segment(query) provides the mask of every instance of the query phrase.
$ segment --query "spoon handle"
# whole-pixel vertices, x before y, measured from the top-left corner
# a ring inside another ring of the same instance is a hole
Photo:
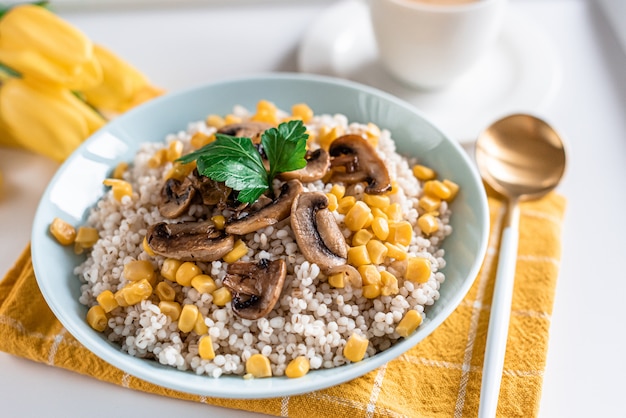
[[[499,254],[499,259],[491,308],[485,352],[478,418],[492,418],[496,415],[505,355],[512,301],[519,235],[518,225],[519,221],[519,212],[516,203],[509,204],[508,221],[502,233]]]

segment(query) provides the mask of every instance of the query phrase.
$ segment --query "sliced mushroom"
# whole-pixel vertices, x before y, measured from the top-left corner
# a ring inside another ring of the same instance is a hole
[[[304,168],[297,170],[281,173],[279,177],[284,180],[297,179],[303,182],[311,182],[317,180],[322,179],[327,172],[330,166],[330,157],[327,151],[321,148],[312,152],[307,152],[306,158],[307,160],[307,164]]]
[[[225,206],[227,203],[232,192],[232,189],[226,186],[224,182],[217,182],[208,177],[199,174],[196,169],[195,174],[191,179],[194,188],[195,188],[202,198],[203,204],[210,206],[218,205]]]
[[[161,190],[160,199],[158,209],[162,216],[172,219],[180,216],[186,212],[194,198],[196,192],[190,179],[186,178],[182,181],[173,178],[169,178],[164,184]]]
[[[232,310],[241,318],[253,320],[266,316],[273,308],[279,299],[285,279],[287,270],[285,261],[281,259],[271,261],[262,258],[258,263],[250,262],[237,262],[229,265],[223,283],[232,293]]]
[[[274,126],[263,122],[247,121],[249,122],[244,122],[225,125],[217,131],[219,133],[236,137],[246,137],[251,139],[254,144],[260,143],[262,133]]]
[[[301,194],[294,200],[291,212],[291,226],[300,250],[307,260],[318,265],[322,271],[326,272],[334,267],[346,264],[347,246],[346,241],[334,219],[328,208],[328,198],[323,192],[311,192]],[[328,211],[328,215],[322,213]]]
[[[358,135],[350,134],[339,137],[332,142],[329,149],[329,153],[332,158],[331,163],[331,167],[344,167],[346,172],[335,171],[333,174],[333,180],[349,183],[355,183],[363,181],[368,182],[364,192],[371,194],[381,194],[391,189],[391,182],[390,177],[384,162],[378,155],[376,151],[365,139]]]
[[[282,185],[280,195],[268,205],[255,212],[251,212],[247,215],[243,217],[230,222],[227,224],[225,229],[227,233],[237,235],[243,235],[277,223],[290,215],[292,204],[296,196],[302,193],[303,187],[301,183],[297,180],[291,180]]]
[[[199,261],[208,262],[220,259],[234,247],[234,237],[216,229],[212,222],[203,221],[201,222],[188,222],[172,223],[160,222],[152,225],[148,228],[146,237],[148,246],[157,254],[170,258],[186,261]]]

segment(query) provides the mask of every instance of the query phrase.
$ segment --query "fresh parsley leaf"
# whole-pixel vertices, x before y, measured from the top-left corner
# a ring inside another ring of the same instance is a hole
[[[216,133],[216,140],[198,150],[181,157],[177,160],[182,163],[188,163],[195,160],[200,174],[208,177],[215,181],[224,182],[229,187],[240,192],[238,198],[241,202],[252,203],[269,188],[268,177],[260,155],[254,146],[250,138],[240,137],[233,137]]]
[[[276,128],[272,128],[262,133],[261,142],[264,151],[268,158],[270,169],[269,174],[266,170],[261,156],[255,147],[250,138],[236,137],[220,134],[216,134],[216,140],[198,150],[185,155],[176,160],[184,164],[196,161],[198,172],[235,190],[239,191],[238,200],[243,203],[253,203],[266,191],[270,188],[274,178],[278,173],[296,170],[306,166],[306,142],[308,137],[305,126],[298,120],[282,123]]]
[[[303,168],[306,164],[305,153],[306,155],[306,143],[308,136],[306,133],[306,128],[300,120],[293,120],[285,123],[281,123],[277,128],[272,128],[267,130],[262,134],[261,143],[268,158],[270,168],[269,177],[271,181],[278,173],[291,171]]]

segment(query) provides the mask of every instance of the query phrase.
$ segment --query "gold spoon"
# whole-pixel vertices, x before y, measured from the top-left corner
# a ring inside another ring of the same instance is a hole
[[[477,140],[475,153],[478,169],[486,183],[507,200],[507,211],[504,220],[500,243],[499,258],[490,316],[485,353],[479,409],[479,418],[492,418],[496,416],[509,325],[519,234],[519,201],[539,199],[552,190],[559,184],[566,167],[566,156],[563,142],[557,132],[544,121],[533,116],[524,114],[513,114],[497,121],[480,134]]]

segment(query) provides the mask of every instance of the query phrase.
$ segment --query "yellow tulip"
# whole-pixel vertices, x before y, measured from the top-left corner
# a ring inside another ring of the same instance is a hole
[[[93,52],[93,45],[90,39],[78,29],[43,7],[31,4],[13,6],[0,20],[0,62],[27,77],[60,84],[72,90],[88,89],[102,81],[102,70]]]
[[[69,90],[56,85],[52,86],[44,84],[37,80],[25,78],[11,78],[2,82],[0,89],[0,145],[17,146],[49,157],[58,161],[62,161],[66,158],[90,135],[102,126],[106,122],[100,115],[78,98]]]
[[[134,67],[109,50],[99,45],[94,44],[94,53],[101,66],[103,74],[103,79],[101,83],[89,89],[81,90],[87,102],[93,106],[104,111],[117,112],[123,112],[143,102],[163,94],[162,90],[151,85],[146,77]]]

